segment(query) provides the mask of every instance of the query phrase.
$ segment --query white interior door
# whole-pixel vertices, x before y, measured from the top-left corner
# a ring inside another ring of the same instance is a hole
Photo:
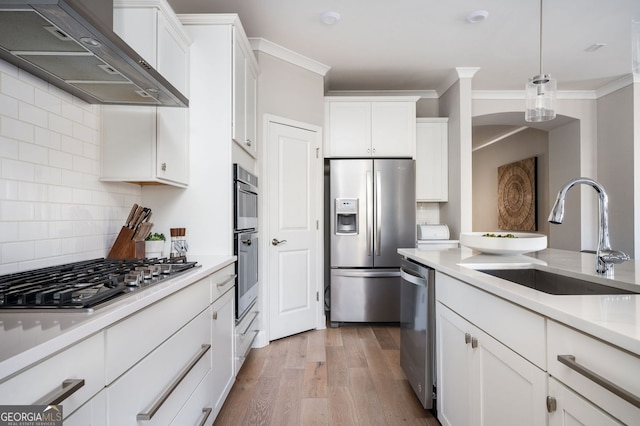
[[[267,259],[268,266],[269,322],[269,340],[273,340],[315,328],[317,324],[316,318],[323,299],[318,292],[321,286],[318,243],[321,237],[319,226],[318,204],[321,200],[318,175],[322,161],[317,153],[320,145],[320,134],[315,130],[269,121],[266,151],[268,224],[265,238],[268,242]]]

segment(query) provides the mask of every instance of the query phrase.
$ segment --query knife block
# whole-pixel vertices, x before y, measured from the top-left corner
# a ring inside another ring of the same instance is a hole
[[[135,258],[139,258],[141,259],[145,258],[145,241],[136,241],[132,240],[134,230],[127,227],[122,227],[107,257],[108,258],[118,259]]]

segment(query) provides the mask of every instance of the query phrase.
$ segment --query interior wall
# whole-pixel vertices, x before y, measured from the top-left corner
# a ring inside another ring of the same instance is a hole
[[[537,157],[536,207],[537,213],[537,232],[548,235],[549,227],[546,219],[549,211],[548,180],[548,137],[547,132],[534,129],[528,129],[473,152],[473,231],[485,231],[498,230],[498,167],[503,165],[533,157]]]
[[[634,144],[634,129],[633,86],[630,85],[598,99],[598,180],[606,189],[609,200],[609,229],[612,248],[621,250],[634,258],[634,233],[629,231],[635,229],[635,215],[634,154],[636,150]]]

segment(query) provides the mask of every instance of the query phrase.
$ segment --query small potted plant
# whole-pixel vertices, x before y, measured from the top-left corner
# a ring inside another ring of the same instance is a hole
[[[166,239],[163,233],[150,233],[145,240],[145,256],[148,258],[162,257],[164,247]]]

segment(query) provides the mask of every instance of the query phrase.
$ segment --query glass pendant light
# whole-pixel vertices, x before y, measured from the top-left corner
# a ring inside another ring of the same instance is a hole
[[[543,15],[542,0],[540,0],[540,29],[539,54],[540,70],[539,74],[529,79],[525,88],[526,103],[525,108],[525,121],[530,122],[539,122],[553,120],[556,116],[555,106],[556,96],[556,81],[548,74],[543,74],[542,45],[543,34],[542,27],[542,17]]]

